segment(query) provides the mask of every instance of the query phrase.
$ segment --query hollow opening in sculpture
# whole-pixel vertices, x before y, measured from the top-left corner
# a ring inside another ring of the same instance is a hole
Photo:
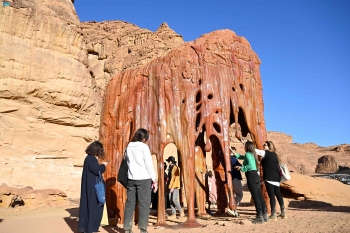
[[[250,132],[249,131],[249,130],[246,120],[245,114],[242,108],[239,108],[238,121],[238,122],[240,126],[241,133],[243,137],[247,137]]]
[[[226,181],[226,176],[225,172],[226,168],[224,161],[223,149],[221,144],[220,141],[217,136],[213,135],[212,134],[209,138],[212,145],[212,158],[214,174],[216,181],[217,189],[217,202],[218,212],[221,213],[225,213],[225,209],[228,205],[228,201],[227,197],[226,188],[227,185],[217,185],[218,184],[224,184]]]

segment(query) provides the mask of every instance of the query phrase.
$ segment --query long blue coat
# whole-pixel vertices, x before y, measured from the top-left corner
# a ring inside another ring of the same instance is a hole
[[[84,161],[84,165],[83,170],[81,184],[81,191],[79,213],[79,217],[78,232],[87,232],[85,233],[97,232],[102,218],[103,206],[99,206],[97,199],[96,192],[94,187],[97,182],[96,178],[99,176],[99,172],[104,173],[106,169],[104,164],[99,165],[96,156],[87,155]]]

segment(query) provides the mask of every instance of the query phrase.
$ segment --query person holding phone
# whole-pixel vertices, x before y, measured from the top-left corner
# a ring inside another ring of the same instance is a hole
[[[81,184],[81,192],[79,210],[79,214],[78,231],[81,232],[88,233],[97,232],[99,228],[102,217],[103,211],[103,205],[101,206],[98,204],[95,187],[96,181],[100,174],[104,173],[106,169],[108,162],[103,162],[99,164],[98,160],[103,160],[105,155],[104,150],[102,143],[98,141],[94,141],[87,147],[85,151],[87,155],[84,161]]]

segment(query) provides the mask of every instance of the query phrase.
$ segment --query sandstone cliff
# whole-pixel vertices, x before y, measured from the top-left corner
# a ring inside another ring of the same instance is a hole
[[[0,7],[0,149],[0,173],[1,181],[11,186],[31,186],[36,189],[45,188],[59,188],[67,192],[68,196],[78,196],[81,173],[81,168],[85,155],[84,151],[88,143],[98,138],[102,97],[106,85],[111,77],[128,68],[146,63],[154,58],[165,54],[183,42],[182,38],[163,23],[155,33],[122,21],[94,23],[80,23],[71,0],[53,1],[43,0],[14,0],[9,2],[10,6]]]

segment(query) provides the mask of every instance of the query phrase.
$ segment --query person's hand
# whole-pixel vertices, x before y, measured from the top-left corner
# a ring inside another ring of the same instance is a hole
[[[110,161],[105,161],[107,162],[102,162],[102,165],[103,163],[106,167]]]
[[[240,170],[241,168],[241,166],[236,166],[234,167],[236,170]]]
[[[174,190],[174,188],[171,188],[170,191],[171,194]]]
[[[156,193],[158,189],[158,184],[156,180],[154,183],[153,181],[153,192]]]

